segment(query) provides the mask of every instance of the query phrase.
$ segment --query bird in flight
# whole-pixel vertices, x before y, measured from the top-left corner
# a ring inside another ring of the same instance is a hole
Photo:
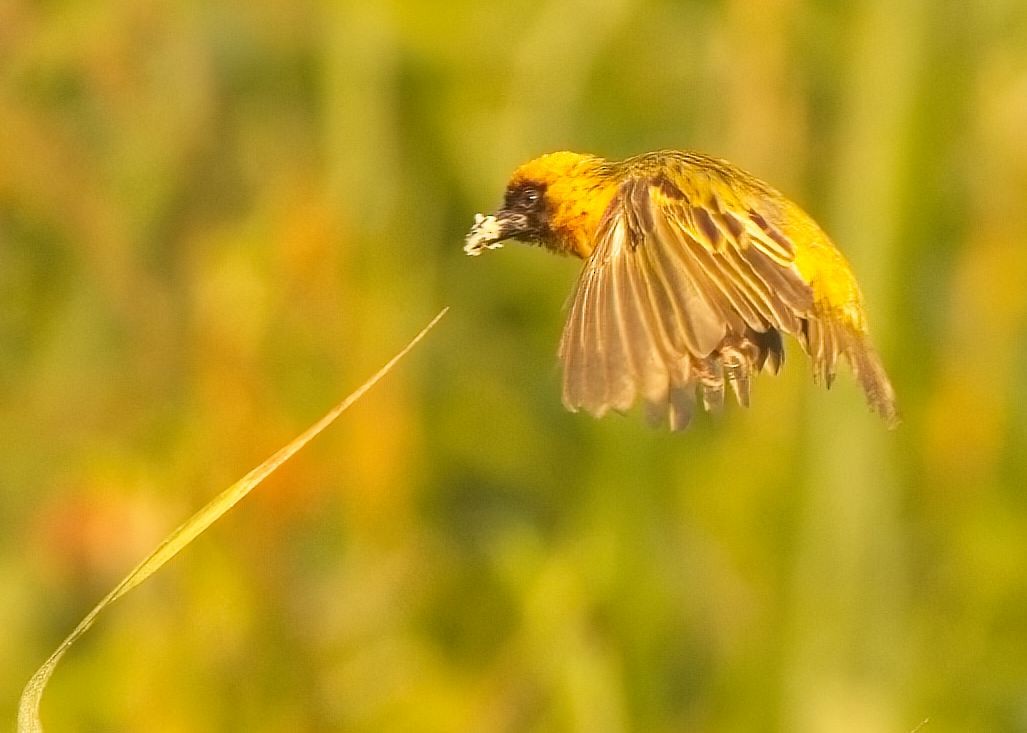
[[[893,387],[869,338],[862,294],[846,259],[812,218],[777,190],[727,161],[692,152],[660,151],[613,162],[593,155],[565,152],[547,154],[517,167],[506,188],[503,205],[494,215],[477,215],[463,250],[475,256],[510,239],[540,245],[556,253],[580,257],[585,263],[571,299],[559,349],[563,370],[563,403],[572,411],[583,409],[598,418],[610,410],[625,412],[640,398],[652,423],[667,423],[673,431],[688,427],[698,397],[707,412],[723,406],[726,384],[741,405],[748,406],[751,378],[765,368],[776,374],[784,362],[783,333],[793,335],[810,357],[814,381],[831,386],[841,356],[848,362],[871,407],[892,428],[899,422]]]

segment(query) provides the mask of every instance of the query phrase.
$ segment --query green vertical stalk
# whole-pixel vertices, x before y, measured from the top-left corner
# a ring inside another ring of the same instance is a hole
[[[902,655],[905,559],[897,528],[899,498],[893,458],[897,436],[860,409],[855,390],[844,381],[830,400],[816,395],[806,439],[809,461],[806,512],[799,535],[793,581],[791,658],[786,660],[784,728],[793,731],[890,731],[908,729],[898,694],[905,664]],[[888,292],[896,279],[891,258],[902,219],[897,202],[906,174],[908,141],[923,53],[927,5],[921,0],[878,0],[865,4],[855,17],[848,96],[841,116],[835,184],[827,227],[850,259],[866,295],[873,337],[888,364],[889,327]]]

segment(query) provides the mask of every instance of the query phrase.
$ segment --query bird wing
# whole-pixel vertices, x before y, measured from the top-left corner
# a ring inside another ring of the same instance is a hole
[[[622,183],[597,228],[594,249],[586,263],[571,300],[559,351],[564,368],[564,402],[570,410],[584,409],[598,417],[610,409],[626,411],[640,394],[654,420],[668,415],[673,429],[687,426],[698,386],[708,410],[722,403],[725,378],[743,404],[747,404],[749,371],[758,371],[768,359],[776,370],[783,356],[779,331],[803,336],[814,317],[812,289],[795,267],[795,245],[772,224],[775,201],[744,200],[728,190],[715,192],[708,184],[687,185],[688,194],[666,176],[632,177]]]

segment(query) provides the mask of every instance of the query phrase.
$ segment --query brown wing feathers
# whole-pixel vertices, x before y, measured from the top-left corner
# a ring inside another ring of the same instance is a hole
[[[742,405],[748,404],[750,375],[768,365],[775,371],[784,359],[779,330],[804,335],[807,346],[823,350],[824,375],[833,374],[834,359],[825,357],[837,345],[823,329],[803,329],[803,324],[812,323],[812,292],[792,265],[793,247],[757,213],[743,222],[714,200],[698,206],[666,178],[647,181],[636,177],[623,184],[598,228],[595,247],[575,290],[559,351],[565,367],[564,400],[570,409],[583,408],[598,416],[610,409],[626,411],[640,394],[652,421],[669,420],[672,429],[685,428],[692,414],[697,388],[708,411],[722,406],[726,381]]]

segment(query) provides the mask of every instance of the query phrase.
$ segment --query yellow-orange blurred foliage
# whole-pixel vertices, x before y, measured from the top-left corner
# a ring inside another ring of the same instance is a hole
[[[167,531],[304,427],[376,368],[445,303],[453,309],[427,343],[312,447],[97,626],[60,666],[44,702],[43,721],[56,730],[451,731],[911,731],[1024,730],[1027,720],[1027,8],[1021,0],[978,3],[610,0],[242,3],[171,0],[56,3],[0,2],[0,400],[0,717],[13,720],[19,687],[86,610]],[[730,409],[678,436],[648,430],[636,416],[595,421],[561,410],[554,352],[576,265],[521,248],[473,261],[459,251],[474,212],[494,209],[510,169],[541,152],[566,148],[617,157],[663,147],[694,148],[728,158],[784,189],[830,231],[866,286],[872,330],[895,382],[907,421],[897,433],[884,432],[844,374],[830,394],[813,388],[794,343],[783,376],[759,380],[750,410]]]

